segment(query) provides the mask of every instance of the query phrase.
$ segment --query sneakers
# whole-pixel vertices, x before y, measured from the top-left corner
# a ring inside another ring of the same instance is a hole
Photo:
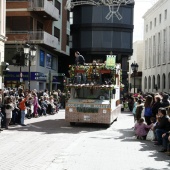
[[[21,124],[21,126],[27,126],[25,124]]]
[[[0,131],[3,131],[3,129],[0,129]]]

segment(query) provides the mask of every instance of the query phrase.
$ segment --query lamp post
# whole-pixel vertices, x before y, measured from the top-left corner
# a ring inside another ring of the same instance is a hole
[[[134,63],[131,64],[131,68],[133,72],[134,78],[134,95],[135,93],[135,74],[137,73],[138,69],[138,65],[139,64],[135,63],[135,60]]]
[[[24,53],[26,56],[26,60],[28,60],[28,68],[29,66],[28,75],[28,88],[30,92],[30,81],[31,75],[30,74],[31,60],[32,59],[35,57],[36,53],[36,47],[33,45],[31,45],[27,43],[24,45]]]

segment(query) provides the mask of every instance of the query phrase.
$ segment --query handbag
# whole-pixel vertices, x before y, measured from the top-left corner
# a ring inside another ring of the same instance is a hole
[[[146,140],[150,140],[151,141],[155,139],[155,136],[153,130],[150,129],[146,137]]]

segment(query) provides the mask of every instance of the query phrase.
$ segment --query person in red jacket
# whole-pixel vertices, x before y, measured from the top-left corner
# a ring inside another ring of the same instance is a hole
[[[27,101],[28,97],[27,95],[24,99],[22,96],[19,100],[19,107],[21,111],[21,125],[23,126],[27,126],[24,124],[25,114],[26,107],[25,102]]]

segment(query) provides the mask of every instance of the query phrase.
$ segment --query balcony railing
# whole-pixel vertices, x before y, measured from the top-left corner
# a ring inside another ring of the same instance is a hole
[[[17,41],[23,41],[21,42],[29,40],[30,41],[37,44],[43,44],[53,48],[57,48],[58,42],[58,38],[57,38],[50,34],[44,31],[33,31],[29,32],[23,31],[14,31],[8,32],[8,31],[6,32],[8,39],[7,43],[9,43],[7,44],[13,43]]]
[[[29,6],[29,10],[32,11],[38,11],[42,12],[43,11],[45,12],[52,17],[57,20],[59,19],[59,10],[50,2],[46,0],[32,0],[31,2],[30,0]]]

